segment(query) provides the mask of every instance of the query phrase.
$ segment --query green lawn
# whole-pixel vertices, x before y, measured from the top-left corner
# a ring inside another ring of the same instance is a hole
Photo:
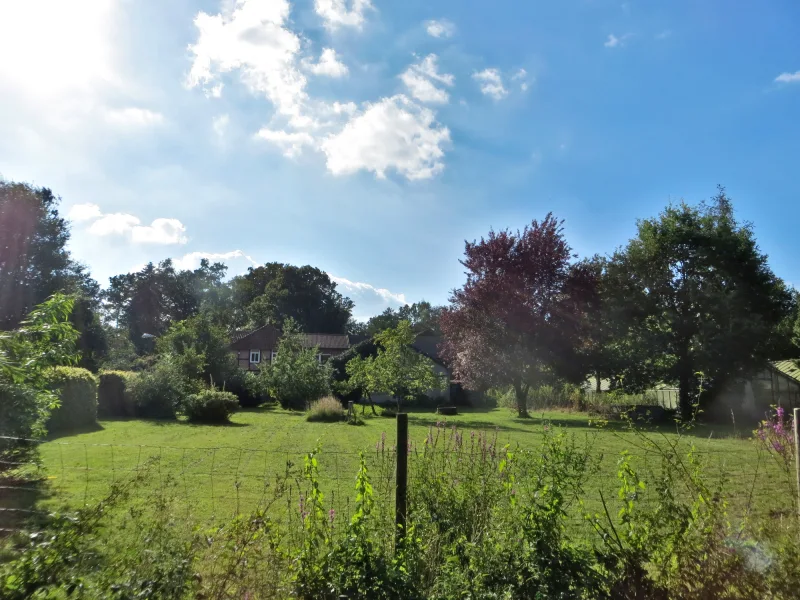
[[[152,457],[160,457],[152,468],[151,480],[156,489],[169,489],[194,520],[226,517],[254,506],[265,493],[265,482],[273,481],[276,474],[285,470],[286,463],[302,464],[303,455],[321,444],[320,466],[322,487],[328,500],[340,506],[351,498],[360,451],[367,457],[376,488],[386,506],[391,506],[391,461],[375,449],[385,433],[387,451],[394,443],[394,419],[369,416],[361,427],[338,423],[307,423],[302,415],[268,407],[236,413],[230,426],[191,425],[183,422],[161,422],[134,420],[101,421],[98,431],[59,437],[41,445],[42,470],[49,479],[49,495],[38,502],[42,508],[74,507],[101,498],[112,481],[126,479]],[[439,419],[466,432],[483,430],[490,438],[497,437],[498,447],[507,444],[537,447],[545,424],[560,427],[590,444],[593,456],[602,457],[602,467],[587,483],[587,501],[591,506],[599,498],[598,489],[605,490],[607,498],[616,498],[616,463],[623,449],[631,453],[636,464],[657,467],[658,459],[641,448],[640,439],[621,424],[611,424],[599,429],[591,424],[586,414],[559,412],[541,413],[522,421],[506,408],[487,411],[475,411],[452,417],[438,417],[432,413],[415,412],[409,416],[411,441],[421,448],[430,429]],[[759,456],[747,431],[743,440],[728,427],[701,426],[682,438],[681,444],[693,443],[706,460],[713,475],[728,474],[733,512],[740,511],[751,501],[760,513],[792,503],[785,493],[786,481],[763,455]],[[679,440],[674,427],[652,429],[650,434],[663,442]],[[140,493],[144,498],[153,488],[143,485]],[[298,481],[298,497],[303,483]]]

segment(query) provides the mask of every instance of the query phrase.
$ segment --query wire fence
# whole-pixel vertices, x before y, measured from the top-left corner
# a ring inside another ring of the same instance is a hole
[[[0,455],[0,529],[5,532],[34,527],[39,519],[54,511],[71,510],[96,503],[107,495],[111,485],[140,478],[132,492],[135,500],[149,503],[155,496],[169,496],[188,520],[202,524],[252,512],[281,488],[281,498],[275,510],[278,517],[289,520],[301,514],[309,485],[302,471],[307,457],[315,448],[298,448],[190,447],[163,445],[97,444],[58,440],[45,442],[15,438],[0,438],[0,442],[15,449]],[[719,483],[733,520],[752,518],[778,518],[794,508],[792,473],[786,473],[767,456],[755,452],[735,454],[726,448],[709,448],[696,452],[711,490]],[[355,496],[355,481],[360,461],[364,460],[374,490],[376,507],[386,519],[394,518],[396,453],[393,442],[382,438],[370,449],[346,451],[323,450],[315,455],[320,487],[331,510],[350,515]],[[591,464],[583,483],[580,504],[576,497],[569,507],[569,521],[577,529],[589,526],[585,515],[601,513],[603,500],[616,504],[619,487],[618,470],[619,454],[590,454]],[[653,480],[660,476],[662,455],[649,448],[631,445],[627,454],[632,466]],[[414,474],[424,460],[431,460],[430,449],[411,441],[408,445],[409,487],[416,485]],[[495,434],[488,446],[493,453],[503,452],[503,441]],[[491,434],[482,434],[485,451]],[[651,494],[643,501],[655,503],[659,499]],[[453,486],[460,485],[453,473]]]

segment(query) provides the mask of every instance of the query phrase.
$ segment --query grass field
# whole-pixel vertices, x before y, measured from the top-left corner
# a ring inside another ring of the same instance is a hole
[[[125,480],[155,457],[150,476],[154,488],[168,488],[194,521],[228,517],[253,507],[270,489],[264,485],[286,469],[287,461],[301,466],[304,454],[320,446],[321,485],[330,504],[341,506],[350,498],[361,451],[367,458],[376,490],[388,507],[393,493],[391,450],[395,437],[395,419],[366,416],[363,425],[306,422],[302,415],[272,408],[261,408],[236,413],[228,426],[133,420],[101,421],[99,430],[51,439],[40,446],[41,474],[49,478],[46,493],[37,500],[39,508],[52,509],[76,507],[103,497],[114,480]],[[411,443],[420,448],[430,430],[440,420],[465,432],[476,431],[497,440],[497,448],[507,444],[536,448],[546,427],[558,427],[590,446],[592,455],[601,461],[599,470],[591,475],[586,487],[587,504],[592,508],[601,489],[613,499],[617,488],[616,465],[622,451],[630,452],[634,464],[657,469],[659,458],[642,447],[641,437],[619,422],[597,428],[586,414],[561,412],[538,413],[530,419],[519,419],[507,408],[485,411],[469,411],[457,416],[439,417],[429,412],[414,412],[409,417]],[[743,513],[748,505],[761,514],[792,504],[786,493],[787,481],[764,454],[758,453],[748,430],[739,435],[729,427],[700,426],[679,438],[674,427],[650,428],[647,434],[663,443],[679,443],[687,449],[693,443],[713,477],[726,475],[733,516]],[[383,438],[386,452],[377,451]],[[303,484],[297,481],[298,495]],[[147,495],[147,485],[140,492]]]

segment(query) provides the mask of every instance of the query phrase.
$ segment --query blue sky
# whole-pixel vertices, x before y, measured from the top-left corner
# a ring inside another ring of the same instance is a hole
[[[4,0],[0,5],[0,175],[49,187],[63,197],[62,210],[73,218],[72,251],[100,280],[169,256],[188,268],[205,255],[227,262],[233,275],[254,264],[273,260],[318,266],[334,276],[362,318],[403,302],[425,299],[442,304],[464,278],[459,262],[465,241],[485,234],[490,228],[519,227],[551,211],[565,220],[568,240],[579,255],[610,252],[633,235],[637,218],[655,215],[669,200],[710,198],[719,182],[726,186],[741,219],[752,221],[774,270],[792,284],[800,284],[798,225],[800,221],[800,5],[792,0],[739,4],[714,0],[512,2],[508,1],[256,0]]]

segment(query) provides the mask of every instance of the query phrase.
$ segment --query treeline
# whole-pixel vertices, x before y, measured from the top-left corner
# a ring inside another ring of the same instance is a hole
[[[198,315],[229,332],[271,324],[281,328],[290,318],[302,332],[372,335],[407,319],[420,329],[438,329],[438,315],[441,309],[424,302],[394,310],[390,308],[367,322],[353,320],[354,302],[337,290],[337,286],[326,273],[310,265],[298,266],[274,262],[250,269],[245,274],[226,280],[227,266],[203,259],[197,269],[178,269],[169,259],[147,265],[137,272],[124,273],[111,277],[106,288],[102,289],[84,266],[74,260],[66,247],[70,237],[69,223],[58,212],[59,199],[50,189],[0,181],[0,330],[13,331],[31,310],[58,291],[76,296],[71,321],[79,333],[80,366],[96,372],[100,367],[128,369],[141,366],[141,360],[154,352],[155,342],[174,324]]]
[[[271,323],[281,329],[290,320],[300,331],[371,336],[408,320],[415,330],[444,334],[443,350],[458,380],[476,390],[500,387],[513,390],[523,415],[530,390],[554,380],[584,383],[589,377],[628,392],[639,392],[662,382],[679,388],[681,410],[687,418],[719,389],[763,366],[766,360],[800,357],[797,292],[774,274],[757,243],[752,225],[737,220],[731,202],[722,188],[708,203],[669,205],[659,216],[638,221],[635,238],[606,257],[576,258],[566,239],[561,222],[551,215],[519,231],[490,232],[487,238],[466,244],[463,264],[468,274],[465,286],[453,292],[448,308],[424,302],[388,310],[363,323],[353,319],[354,301],[344,296],[326,273],[315,267],[268,263],[226,281],[226,265],[203,260],[196,270],[180,270],[169,260],[147,265],[138,272],[115,275],[102,291],[83,266],[74,261],[65,247],[70,235],[68,223],[57,213],[58,198],[48,189],[0,181],[0,328],[14,330],[24,315],[55,292],[62,291],[76,296],[71,321],[79,333],[80,365],[95,372],[99,367],[137,370],[151,365],[157,342],[175,324],[196,316],[227,334]]]
[[[681,414],[689,419],[721,390],[761,368],[770,359],[797,358],[800,333],[797,293],[770,270],[767,257],[759,250],[752,226],[736,220],[730,199],[721,187],[710,203],[669,205],[658,217],[638,221],[636,237],[609,256],[578,260],[566,240],[561,222],[551,215],[519,231],[490,232],[487,238],[466,243],[464,265],[467,270],[467,283],[454,293],[441,319],[447,357],[461,381],[473,387],[505,387],[514,389],[521,417],[525,415],[528,391],[555,378],[580,383],[590,377],[610,380],[612,386],[628,392],[640,392],[660,383],[678,385]]]

